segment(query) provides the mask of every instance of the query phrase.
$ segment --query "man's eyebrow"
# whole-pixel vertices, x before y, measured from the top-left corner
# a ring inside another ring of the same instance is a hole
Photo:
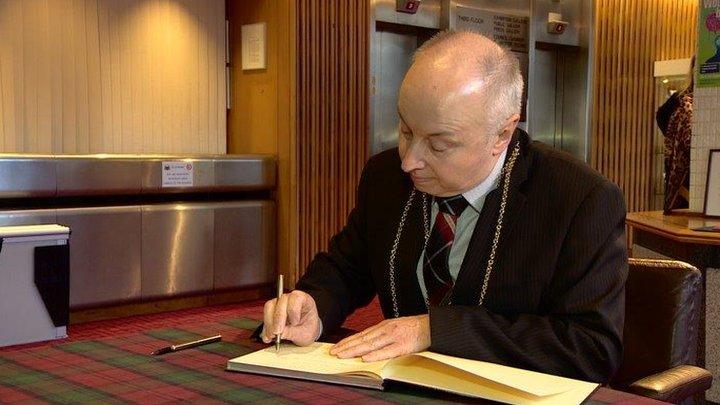
[[[435,132],[437,133],[433,133],[426,135],[429,137],[448,136],[454,136],[454,134],[453,133],[445,132]],[[406,124],[404,125],[407,126],[406,122],[399,110],[398,108],[397,112],[402,124]]]

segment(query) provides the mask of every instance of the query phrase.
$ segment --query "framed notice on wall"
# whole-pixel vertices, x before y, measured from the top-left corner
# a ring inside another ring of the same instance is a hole
[[[708,216],[720,216],[720,149],[712,149],[709,154],[706,187],[705,193],[704,214]]]
[[[249,24],[242,25],[241,30],[242,70],[267,69],[266,52],[266,23],[261,23]]]

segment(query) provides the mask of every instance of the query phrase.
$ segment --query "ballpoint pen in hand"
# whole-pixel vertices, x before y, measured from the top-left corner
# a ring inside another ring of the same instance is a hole
[[[277,299],[276,304],[280,302],[279,301],[282,295],[283,291],[283,276],[282,274],[278,276],[277,289]],[[275,339],[275,345],[276,351],[279,351],[281,339],[281,333],[277,333]],[[277,310],[277,305],[276,308]]]

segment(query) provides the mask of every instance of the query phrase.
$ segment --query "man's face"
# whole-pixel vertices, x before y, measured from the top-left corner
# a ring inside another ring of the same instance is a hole
[[[415,63],[407,74],[400,90],[398,108],[400,119],[399,153],[402,160],[402,169],[410,175],[417,190],[437,196],[452,196],[468,191],[483,181],[490,173],[507,143],[499,144],[496,129],[492,129],[492,118],[486,116],[484,105],[487,101],[482,93],[482,80],[468,80],[463,68],[448,68],[442,65],[442,60],[435,60],[431,63],[422,60]]]

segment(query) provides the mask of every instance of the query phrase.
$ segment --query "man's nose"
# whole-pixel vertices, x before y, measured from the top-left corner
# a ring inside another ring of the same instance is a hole
[[[421,169],[424,167],[424,163],[421,152],[416,144],[414,145],[411,143],[402,159],[402,163],[401,166],[402,170],[408,173],[414,170]]]

